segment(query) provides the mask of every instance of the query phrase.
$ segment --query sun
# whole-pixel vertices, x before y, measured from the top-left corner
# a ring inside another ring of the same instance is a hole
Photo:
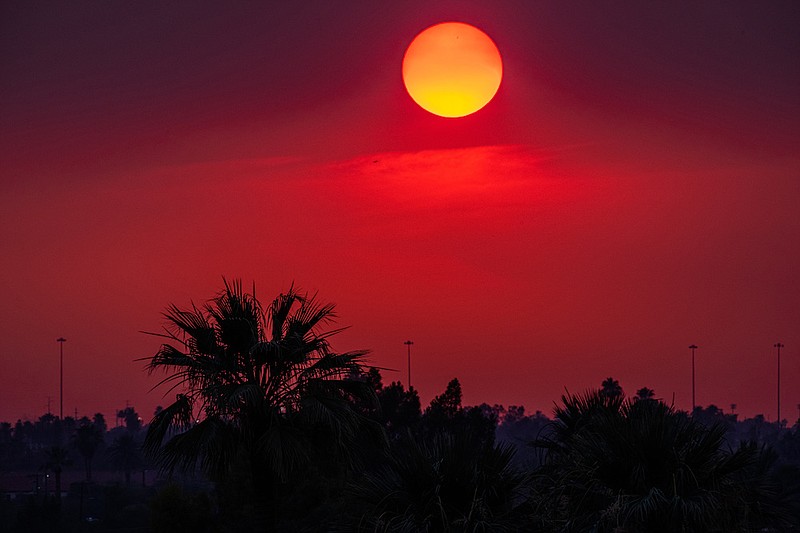
[[[453,118],[467,116],[481,109],[493,99],[500,85],[503,72],[502,58],[496,45],[484,32],[468,24],[457,22],[446,22],[429,27],[416,36],[408,48],[403,59],[402,73],[405,86],[412,99],[424,109],[439,116]]]

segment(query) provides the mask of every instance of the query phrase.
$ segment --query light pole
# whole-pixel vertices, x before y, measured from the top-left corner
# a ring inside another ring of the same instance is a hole
[[[779,427],[781,423],[780,406],[780,359],[781,349],[785,346],[779,342],[774,344],[774,347],[777,348],[777,420]]]
[[[690,348],[692,355],[692,404],[693,408],[692,410],[693,414],[696,407],[695,384],[695,350],[699,347],[693,344],[688,347]]]
[[[411,355],[410,357],[411,349],[411,345],[413,345],[413,341],[409,340],[408,340],[403,343],[407,346],[408,375],[408,383],[409,391],[411,388]]]
[[[63,420],[63,345],[66,339],[60,336],[57,341],[60,345],[60,419]]]

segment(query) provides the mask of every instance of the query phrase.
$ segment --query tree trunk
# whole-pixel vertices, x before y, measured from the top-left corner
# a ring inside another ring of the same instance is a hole
[[[268,529],[277,530],[280,519],[279,507],[277,499],[277,491],[278,481],[269,468],[263,458],[257,456],[251,455],[251,481],[255,498],[254,505],[256,512],[260,517],[264,527]]]

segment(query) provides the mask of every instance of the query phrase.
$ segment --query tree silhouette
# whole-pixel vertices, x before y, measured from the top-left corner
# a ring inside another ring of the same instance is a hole
[[[416,390],[412,388],[406,391],[400,382],[392,382],[391,384],[378,390],[377,395],[381,410],[375,414],[376,419],[381,423],[390,437],[395,438],[404,435],[409,430],[416,431],[419,425],[421,417],[421,409],[420,400]]]
[[[253,293],[244,293],[240,282],[226,283],[223,291],[201,308],[181,309],[173,305],[165,313],[167,324],[164,335],[168,340],[149,361],[147,367],[150,372],[165,370],[168,375],[163,381],[180,390],[175,401],[154,416],[145,438],[145,449],[162,468],[191,470],[197,465],[213,479],[220,480],[236,464],[246,463],[255,494],[264,512],[276,519],[280,494],[278,487],[289,480],[290,475],[309,463],[309,455],[323,432],[334,439],[326,448],[328,453],[343,449],[356,434],[363,420],[351,407],[353,397],[374,398],[374,392],[366,381],[346,378],[363,373],[365,351],[338,353],[331,350],[328,339],[342,329],[321,330],[335,318],[333,304],[319,304],[317,300],[292,289],[278,296],[265,311]]]
[[[116,438],[113,443],[109,446],[108,451],[109,456],[114,467],[124,473],[126,485],[130,485],[131,476],[132,472],[142,466],[142,460],[141,447],[133,434],[128,432]]]
[[[99,432],[104,436],[107,431],[107,425],[105,417],[102,413],[97,413],[92,417],[92,422]]]
[[[125,426],[129,432],[134,433],[138,432],[141,428],[141,419],[139,415],[133,407],[128,406],[124,409],[117,411],[117,419],[123,419]]]
[[[85,471],[86,481],[92,481],[92,460],[98,448],[103,442],[103,436],[97,427],[86,419],[78,428],[76,431],[74,439],[75,446],[83,458]]]
[[[425,414],[430,417],[435,419],[452,420],[462,408],[462,391],[460,383],[458,379],[454,377],[448,384],[443,394],[436,396],[431,402],[429,407],[425,409]]]
[[[421,431],[429,438],[433,438],[440,433],[445,432],[452,435],[461,434],[468,434],[488,445],[493,445],[495,438],[495,431],[498,420],[498,414],[487,403],[480,406],[462,407],[462,389],[458,379],[454,378],[448,384],[444,392],[434,398],[425,410],[421,419]]]
[[[634,397],[634,401],[651,400],[655,399],[655,391],[647,387],[643,387],[638,390],[637,391]]]
[[[608,398],[622,398],[624,395],[623,389],[617,380],[612,377],[609,377],[603,381],[601,387],[600,394]]]
[[[358,511],[354,521],[360,531],[422,532],[455,531],[519,531],[524,523],[524,517],[517,509],[526,477],[512,467],[513,446],[487,444],[484,439],[466,432],[451,433],[443,432],[424,438],[412,436],[409,431],[402,440],[395,442],[380,468],[365,475],[354,490]]]
[[[746,445],[731,453],[723,449],[725,428],[719,424],[708,428],[659,401],[624,402],[601,392],[562,397],[562,406],[557,407],[552,432],[535,443],[548,451],[547,463],[538,474],[541,501],[540,508],[550,509],[552,523],[569,523],[568,531],[610,531],[616,526],[631,531],[709,531],[718,528],[733,530],[744,524],[735,521],[742,516],[739,508],[750,504],[741,495],[739,474],[757,458],[757,448]]]
[[[68,450],[62,446],[52,446],[45,451],[46,462],[45,467],[53,471],[55,480],[56,503],[59,508],[61,504],[61,485],[63,468],[71,464]]]

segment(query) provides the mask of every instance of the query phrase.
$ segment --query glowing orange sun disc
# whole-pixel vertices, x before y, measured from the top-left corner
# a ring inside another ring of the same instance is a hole
[[[408,48],[403,59],[402,73],[405,86],[412,99],[425,110],[443,117],[462,117],[478,111],[491,101],[500,86],[503,68],[501,56],[494,42],[482,31],[468,24],[456,22],[446,22],[429,27],[416,36]]]

